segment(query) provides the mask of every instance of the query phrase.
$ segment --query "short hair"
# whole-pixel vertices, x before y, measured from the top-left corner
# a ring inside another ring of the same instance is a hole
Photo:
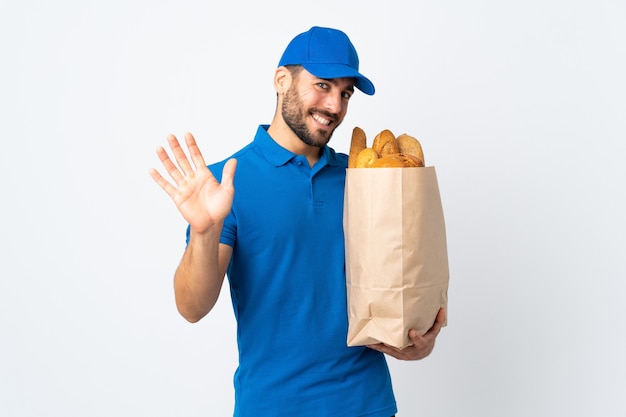
[[[297,77],[303,69],[304,67],[301,65],[297,64],[291,65],[292,64],[284,66],[289,70],[293,78],[297,78]]]

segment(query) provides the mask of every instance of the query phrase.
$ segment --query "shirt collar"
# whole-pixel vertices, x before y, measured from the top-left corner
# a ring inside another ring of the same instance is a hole
[[[268,161],[277,167],[285,164],[297,156],[296,154],[280,146],[267,132],[269,125],[259,125],[254,141]],[[322,149],[320,160],[315,164],[322,166],[324,165],[339,166],[340,163],[334,150],[326,145]]]

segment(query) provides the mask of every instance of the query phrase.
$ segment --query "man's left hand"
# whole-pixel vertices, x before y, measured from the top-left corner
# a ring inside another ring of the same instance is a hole
[[[435,341],[440,331],[442,326],[445,322],[446,311],[441,307],[432,326],[422,337],[416,330],[412,329],[408,332],[413,344],[403,349],[399,349],[382,343],[370,345],[368,347],[391,356],[400,360],[420,360],[430,355],[434,347]]]

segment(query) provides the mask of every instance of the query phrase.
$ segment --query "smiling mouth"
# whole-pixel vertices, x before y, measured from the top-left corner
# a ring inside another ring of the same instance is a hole
[[[325,117],[317,113],[313,113],[315,114],[312,114],[312,118],[319,124],[323,125],[324,126],[328,126],[332,123],[332,119]]]

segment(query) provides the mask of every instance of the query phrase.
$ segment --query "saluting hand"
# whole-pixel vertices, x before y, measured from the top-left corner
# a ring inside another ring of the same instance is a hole
[[[185,140],[193,166],[188,159],[177,138],[173,135],[168,135],[167,140],[177,164],[171,160],[166,150],[162,147],[157,148],[156,152],[165,169],[172,179],[173,183],[168,182],[155,168],[150,170],[150,175],[155,181],[171,198],[193,231],[197,233],[203,233],[213,226],[222,222],[231,210],[234,193],[233,179],[236,167],[236,159],[228,160],[223,169],[221,184],[217,181],[208,168],[192,134],[186,132]]]

